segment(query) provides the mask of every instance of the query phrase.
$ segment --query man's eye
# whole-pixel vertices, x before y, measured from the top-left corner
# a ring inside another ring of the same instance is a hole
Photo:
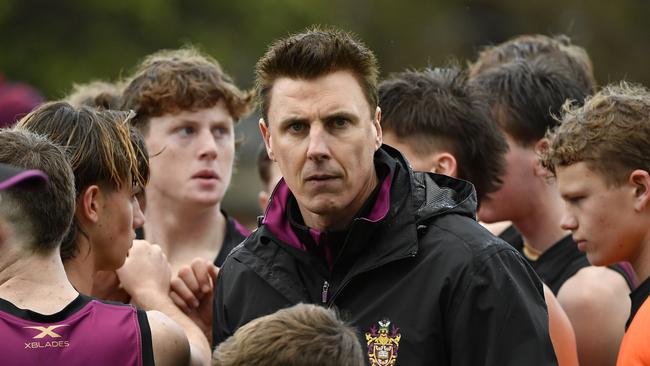
[[[229,133],[229,129],[224,127],[217,127],[219,128],[214,128],[212,132],[214,136],[218,137],[221,136],[227,135]]]
[[[293,123],[289,126],[289,130],[293,132],[299,132],[303,131],[305,127],[303,123]]]
[[[191,127],[183,127],[179,129],[178,128],[177,132],[179,135],[184,136],[189,136],[193,134],[194,134],[194,129]]]
[[[340,128],[341,127],[345,127],[349,122],[349,120],[344,118],[335,118],[332,122],[335,128],[336,127]]]

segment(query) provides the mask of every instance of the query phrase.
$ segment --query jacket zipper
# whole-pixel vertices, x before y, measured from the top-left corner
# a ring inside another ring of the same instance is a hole
[[[327,304],[328,300],[329,290],[329,282],[325,280],[322,289],[322,295],[321,299],[323,304]]]

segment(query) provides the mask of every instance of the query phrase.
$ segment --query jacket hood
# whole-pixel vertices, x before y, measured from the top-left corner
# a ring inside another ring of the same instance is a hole
[[[421,224],[438,215],[451,213],[460,214],[475,218],[476,206],[476,198],[474,187],[468,182],[438,174],[412,171],[408,162],[399,151],[387,145],[383,145],[374,155],[375,166],[381,165],[386,166],[389,172],[380,185],[380,191],[373,209],[368,217],[362,219],[374,223],[379,221],[388,220],[397,215],[414,215],[413,220],[414,224]],[[290,226],[286,217],[287,202],[292,192],[282,178],[274,189],[262,223],[277,237],[284,242],[300,249],[305,249]],[[402,211],[411,207],[417,208],[410,213]],[[319,235],[315,231],[312,236]]]
[[[476,193],[473,185],[467,181],[435,173],[414,171],[410,168],[410,164],[398,150],[387,145],[383,145],[381,151],[396,162],[407,177],[401,178],[404,182],[408,181],[415,210],[415,223],[421,224],[436,216],[444,214],[460,214],[475,219],[477,204]]]

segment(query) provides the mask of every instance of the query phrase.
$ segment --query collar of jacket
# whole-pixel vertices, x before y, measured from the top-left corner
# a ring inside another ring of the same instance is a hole
[[[416,255],[418,250],[418,237],[426,231],[427,222],[438,215],[456,213],[474,217],[476,208],[476,198],[473,186],[467,182],[446,176],[431,173],[413,172],[408,163],[399,151],[387,145],[383,145],[374,155],[375,166],[384,165],[390,169],[387,179],[390,179],[390,185],[382,184],[389,188],[387,211],[369,218],[356,218],[350,226],[350,231],[334,269],[338,268],[351,268],[354,262],[354,270],[351,275],[371,269],[392,261]],[[266,212],[267,219],[263,220],[258,234],[262,244],[272,241],[286,247],[299,248],[295,243],[290,244],[291,239],[299,242],[286,219],[284,212],[288,195],[282,193],[284,189],[289,195],[291,193],[282,180],[275,188]],[[272,209],[279,210],[279,214],[268,215]],[[286,222],[272,222],[275,218]],[[381,193],[377,199],[383,199]]]

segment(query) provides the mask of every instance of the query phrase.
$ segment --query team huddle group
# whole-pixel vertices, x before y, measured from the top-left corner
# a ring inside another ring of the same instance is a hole
[[[76,85],[65,99],[41,104],[0,130],[0,364],[7,365],[477,365],[650,365],[650,241],[650,90],[626,81],[598,87],[588,53],[564,36],[523,35],[484,49],[465,67],[453,65],[400,72],[379,80],[378,60],[357,36],[336,28],[312,27],[273,42],[256,64],[254,90],[240,90],[214,59],[191,46],[150,54],[123,80]],[[221,209],[236,159],[235,124],[255,109],[260,113],[259,128],[264,141],[257,163],[264,190],[258,194],[263,214],[252,232]]]

